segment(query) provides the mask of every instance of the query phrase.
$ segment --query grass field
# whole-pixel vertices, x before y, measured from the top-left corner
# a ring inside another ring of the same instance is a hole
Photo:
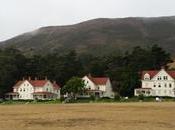
[[[175,130],[175,102],[163,102],[161,103],[106,103],[102,104],[98,103],[86,104],[39,104],[31,105],[33,104],[13,105],[0,105],[0,130]]]

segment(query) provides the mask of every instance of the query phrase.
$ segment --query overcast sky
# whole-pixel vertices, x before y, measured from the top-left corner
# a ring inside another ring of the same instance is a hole
[[[25,32],[31,31],[43,26],[60,25],[64,25],[73,24],[87,20],[95,18],[109,18],[132,17],[138,16],[143,17],[169,16],[175,15],[175,0],[0,0],[0,41],[5,40]]]

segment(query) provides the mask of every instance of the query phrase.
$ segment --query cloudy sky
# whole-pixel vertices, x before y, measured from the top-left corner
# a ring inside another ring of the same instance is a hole
[[[175,15],[175,0],[0,0],[0,41],[2,41],[10,38],[25,32],[31,31],[43,26],[60,25],[64,25],[73,24],[87,20],[95,18],[110,18],[133,17],[137,17],[135,16],[144,17],[170,16]]]

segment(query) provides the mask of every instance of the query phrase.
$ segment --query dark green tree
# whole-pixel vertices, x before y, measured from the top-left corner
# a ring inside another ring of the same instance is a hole
[[[64,86],[63,85],[62,91],[64,94],[68,94],[69,97],[76,99],[76,96],[84,91],[84,87],[85,87],[84,81],[80,78],[76,77],[72,77],[69,81],[68,80]]]

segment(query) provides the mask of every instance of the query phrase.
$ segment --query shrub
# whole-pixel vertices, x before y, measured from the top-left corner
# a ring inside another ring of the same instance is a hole
[[[144,100],[144,95],[142,94],[141,93],[138,97],[139,100]]]

